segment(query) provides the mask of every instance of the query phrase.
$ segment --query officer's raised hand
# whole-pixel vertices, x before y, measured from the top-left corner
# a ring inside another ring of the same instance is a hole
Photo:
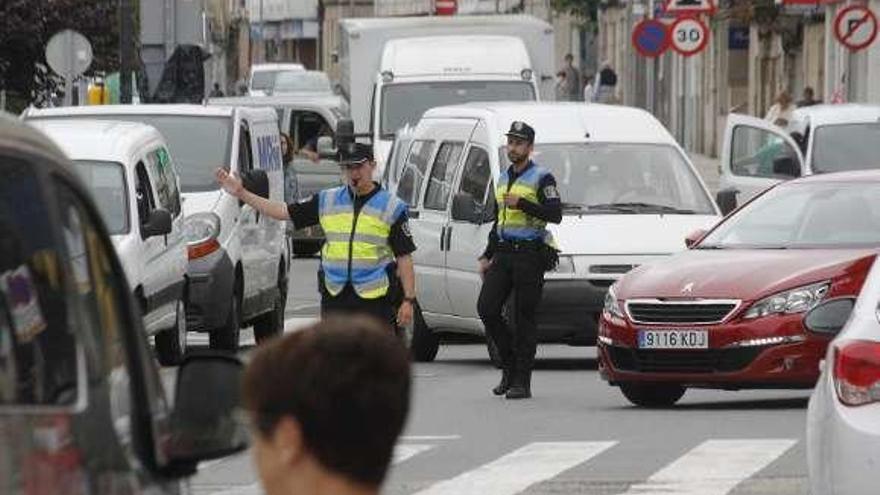
[[[224,168],[218,168],[215,173],[215,177],[217,181],[225,191],[236,198],[240,197],[244,188],[241,180],[234,172],[230,173]]]

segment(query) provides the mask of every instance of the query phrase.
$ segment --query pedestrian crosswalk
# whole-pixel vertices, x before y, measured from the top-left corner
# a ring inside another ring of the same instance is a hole
[[[604,455],[613,456],[615,451],[623,446],[624,441],[605,440],[601,441],[552,441],[532,442],[499,454],[493,459],[445,479],[405,483],[416,488],[408,491],[386,485],[388,492],[421,495],[512,495],[522,493],[545,493],[540,487],[574,468],[581,468],[601,460]],[[639,482],[629,484],[611,492],[606,485],[601,493],[624,495],[724,495],[732,493],[741,483],[757,475],[772,463],[788,453],[798,443],[797,439],[708,439],[698,443],[678,457],[663,460],[668,463]],[[404,437],[395,449],[392,472],[406,472],[408,464],[430,454],[432,463],[438,463],[445,450],[464,439],[457,436],[424,436],[420,437]],[[216,491],[197,492],[215,495],[258,495],[262,493],[257,482],[244,486]],[[589,490],[589,480],[584,480],[576,491],[548,489],[546,493],[600,493]],[[391,484],[396,480],[392,475]]]

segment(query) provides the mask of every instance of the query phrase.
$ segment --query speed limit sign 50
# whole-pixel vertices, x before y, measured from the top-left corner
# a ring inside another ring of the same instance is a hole
[[[698,53],[704,49],[708,42],[709,35],[709,31],[706,25],[698,19],[693,17],[684,17],[679,19],[671,26],[670,31],[671,42],[673,49],[682,55],[687,57]]]

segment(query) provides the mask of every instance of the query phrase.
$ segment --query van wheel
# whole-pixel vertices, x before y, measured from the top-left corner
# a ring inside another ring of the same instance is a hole
[[[429,362],[434,361],[439,349],[439,337],[433,333],[424,320],[419,306],[417,303],[414,308],[412,329],[409,341],[410,352],[413,359],[418,362]]]
[[[256,343],[258,345],[271,338],[282,334],[284,327],[284,317],[287,295],[287,279],[283,274],[279,274],[278,287],[273,305],[271,311],[260,316],[254,320],[254,331]]]
[[[176,306],[175,325],[155,335],[155,344],[158,362],[163,366],[172,366],[180,364],[186,352],[187,341],[186,312],[183,300],[178,300]]]
[[[632,404],[643,407],[654,408],[660,408],[672,406],[683,396],[686,391],[686,387],[677,384],[655,383],[645,383],[623,382],[619,386],[623,394]]]
[[[233,352],[237,352],[239,347],[240,327],[241,321],[240,302],[240,298],[236,290],[233,293],[230,303],[227,319],[223,326],[212,331],[209,338],[209,345],[211,349],[222,350]]]

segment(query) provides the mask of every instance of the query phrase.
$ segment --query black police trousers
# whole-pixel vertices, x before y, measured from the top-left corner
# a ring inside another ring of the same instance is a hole
[[[359,314],[373,317],[396,330],[396,315],[395,304],[389,295],[374,299],[363,299],[355,292],[351,285],[347,284],[340,293],[333,297],[321,286],[321,314],[323,318],[334,315],[354,315]]]
[[[512,252],[502,251],[496,252],[484,279],[478,302],[478,312],[487,332],[489,338],[493,340],[499,352],[504,368],[515,373],[531,373],[536,350],[537,338],[536,311],[542,295],[544,270],[542,256],[538,250],[527,250]],[[510,294],[512,307],[506,312],[512,321],[505,321],[503,310]]]

